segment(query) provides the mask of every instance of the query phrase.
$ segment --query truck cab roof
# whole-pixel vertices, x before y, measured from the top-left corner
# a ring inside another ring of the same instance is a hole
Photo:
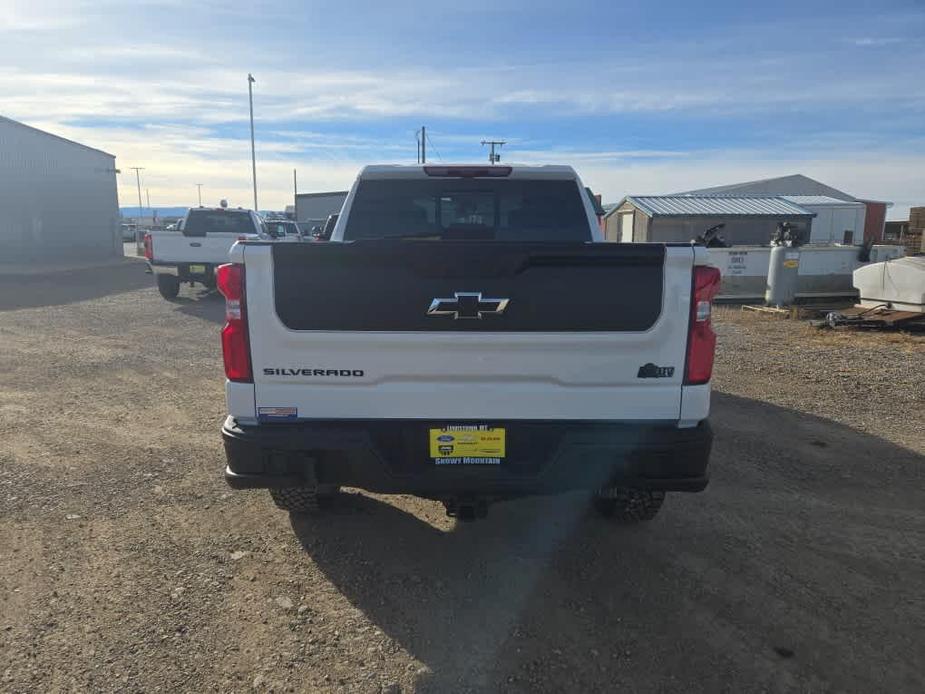
[[[472,178],[512,178],[578,180],[577,172],[569,165],[543,165],[539,166],[519,165],[494,165],[479,163],[433,163],[429,164],[405,165],[366,165],[358,175],[358,179],[411,178],[451,177]]]

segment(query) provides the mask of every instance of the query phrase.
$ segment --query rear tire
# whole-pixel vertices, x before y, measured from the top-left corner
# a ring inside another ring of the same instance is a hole
[[[272,499],[277,508],[291,513],[316,514],[332,501],[339,491],[339,487],[325,486],[318,487],[302,487],[271,489],[269,491]]]
[[[175,300],[178,295],[180,287],[180,282],[178,277],[171,275],[161,274],[157,276],[157,284],[159,292],[163,298],[169,301]]]
[[[608,487],[598,492],[594,499],[595,509],[604,517],[611,518],[622,524],[632,524],[649,521],[655,518],[662,506],[665,496],[664,491],[634,489],[622,487]]]

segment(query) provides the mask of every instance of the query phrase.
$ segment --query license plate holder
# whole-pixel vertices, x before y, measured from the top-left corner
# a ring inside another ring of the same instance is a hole
[[[206,265],[202,264],[191,264],[187,267],[190,274],[199,275],[206,275]]]
[[[487,425],[450,425],[442,427],[430,427],[428,434],[429,455],[433,463],[440,466],[478,465],[501,465],[506,455],[506,432],[504,428]]]

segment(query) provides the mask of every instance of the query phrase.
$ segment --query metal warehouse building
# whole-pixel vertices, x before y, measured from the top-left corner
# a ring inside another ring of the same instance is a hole
[[[334,191],[336,192],[298,193],[295,198],[295,220],[309,227],[323,224],[329,215],[339,213],[347,196],[348,191]]]
[[[887,209],[891,206],[891,202],[857,198],[843,191],[801,174],[783,176],[682,192],[677,195],[764,196],[779,196],[801,198],[812,211],[820,213],[816,221],[820,227],[827,227],[830,223],[835,225],[831,233],[814,229],[813,236],[821,239],[831,237],[834,242],[843,243],[844,231],[852,231],[853,244],[861,244],[864,240],[878,242],[883,239]],[[836,209],[834,200],[864,205],[863,216],[858,217],[856,205],[852,212],[845,208]],[[844,225],[853,219],[855,226]],[[811,198],[816,198],[815,204]]]
[[[721,234],[730,245],[767,245],[780,222],[789,222],[809,230],[814,213],[782,197],[758,197],[673,195],[669,196],[627,196],[605,216],[605,238],[609,241],[632,242],[688,242],[717,224],[724,224]]]
[[[114,155],[57,136],[0,116],[0,263],[14,263],[52,261],[64,258],[81,261],[109,258],[122,255]]]
[[[857,201],[847,201],[826,196],[804,195],[787,195],[781,197],[815,214],[811,226],[811,232],[807,242],[815,244],[834,244],[857,245],[863,242],[865,235],[865,225],[867,210],[865,203]]]

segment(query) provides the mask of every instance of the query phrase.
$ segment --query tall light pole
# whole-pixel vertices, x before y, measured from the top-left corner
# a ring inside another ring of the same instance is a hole
[[[145,169],[143,167],[128,167],[136,171],[136,183],[137,185],[139,218],[143,215],[142,209],[143,209],[141,192],[140,183],[140,171]]]
[[[201,189],[203,184],[201,183],[196,183],[195,185],[197,186],[198,192],[198,201],[199,207],[202,207]]]
[[[248,72],[249,107],[250,111],[250,128],[252,156],[252,170],[254,201],[254,207],[255,213],[258,209],[256,175],[255,145],[254,128],[253,105],[253,91],[252,86],[256,79]]]
[[[136,239],[136,253],[140,254],[142,251],[142,237],[139,223],[142,212],[142,206],[140,182],[140,171],[145,169],[143,167],[129,167],[136,171],[136,180],[138,196],[138,204],[139,214],[136,220],[136,227],[135,231]]]

